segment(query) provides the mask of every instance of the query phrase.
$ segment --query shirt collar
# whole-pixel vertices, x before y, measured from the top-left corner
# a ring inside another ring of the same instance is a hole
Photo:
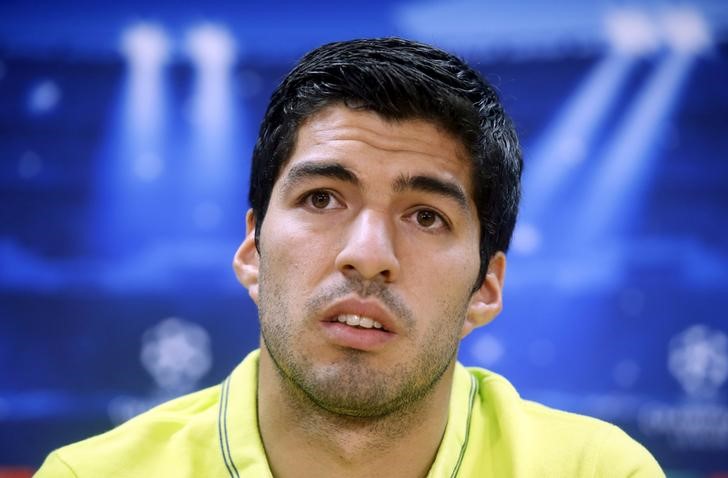
[[[230,478],[238,478],[242,475],[266,478],[272,476],[259,432],[257,412],[257,389],[259,350],[255,350],[248,355],[222,384],[221,391],[218,425],[219,446]]]
[[[456,363],[450,400],[448,421],[437,454],[428,474],[428,478],[453,477],[457,476],[468,445],[472,413],[478,389],[477,381],[460,363]]]
[[[219,447],[230,478],[239,478],[243,469],[246,476],[272,477],[259,431],[257,412],[257,389],[259,350],[252,352],[237,366],[229,377],[222,383],[218,423]],[[469,439],[470,420],[478,386],[474,377],[461,365],[457,363],[454,370],[453,383],[450,400],[448,422],[437,455],[427,477],[455,477],[461,465]]]

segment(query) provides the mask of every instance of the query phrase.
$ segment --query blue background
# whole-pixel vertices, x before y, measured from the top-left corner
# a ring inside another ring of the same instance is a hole
[[[257,310],[232,274],[230,259],[243,237],[250,153],[270,92],[300,55],[323,42],[366,36],[399,35],[430,42],[464,56],[496,86],[522,138],[526,163],[522,212],[509,257],[504,313],[495,321],[464,340],[459,357],[466,365],[484,366],[508,377],[524,397],[617,423],[649,448],[671,476],[705,476],[728,471],[728,223],[728,9],[723,2],[700,1],[677,4],[649,2],[565,2],[561,8],[533,0],[511,5],[477,2],[393,2],[240,5],[231,2],[202,5],[132,1],[121,4],[5,2],[0,8],[0,466],[38,466],[51,449],[102,431],[164,399],[221,381],[245,354],[257,346]]]

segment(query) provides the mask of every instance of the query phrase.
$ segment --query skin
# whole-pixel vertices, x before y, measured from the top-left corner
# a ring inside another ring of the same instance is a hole
[[[247,216],[247,234],[234,259],[235,272],[259,308],[262,335],[259,377],[259,423],[266,454],[275,476],[335,476],[425,476],[434,459],[445,428],[455,359],[460,340],[475,328],[492,320],[501,311],[505,258],[501,252],[492,256],[484,282],[472,293],[479,267],[479,224],[472,192],[470,163],[459,141],[433,124],[422,120],[387,122],[375,114],[335,104],[312,116],[299,129],[295,148],[276,181],[260,234],[260,254],[254,244],[255,226],[251,210]],[[356,313],[357,304],[372,305],[389,330],[386,341],[374,347],[351,346],[328,327],[331,313]]]

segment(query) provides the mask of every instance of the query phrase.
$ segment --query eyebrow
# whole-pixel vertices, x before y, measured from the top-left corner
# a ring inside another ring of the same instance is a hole
[[[360,185],[359,179],[354,172],[337,162],[304,162],[292,166],[283,180],[281,191],[285,192],[305,180],[313,178],[334,178],[356,186]],[[413,176],[402,174],[394,182],[392,187],[395,192],[402,192],[406,190],[420,191],[437,194],[453,200],[464,210],[469,210],[466,194],[461,186],[455,183],[430,176],[420,175]]]
[[[347,182],[358,186],[360,182],[355,173],[338,163],[322,162],[307,162],[300,163],[291,167],[283,181],[282,188],[284,192],[304,180],[314,178],[332,178]]]
[[[423,191],[421,192],[435,193],[454,200],[463,209],[467,211],[469,209],[468,204],[467,197],[463,189],[456,183],[429,176],[418,175],[412,176],[402,175],[393,182],[393,189],[398,192],[406,190]]]

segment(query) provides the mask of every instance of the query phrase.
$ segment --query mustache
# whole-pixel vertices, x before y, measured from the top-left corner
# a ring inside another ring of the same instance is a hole
[[[308,314],[314,314],[332,302],[351,294],[355,294],[363,298],[375,298],[386,306],[388,310],[398,318],[400,326],[409,331],[414,327],[415,322],[414,315],[410,309],[401,298],[397,295],[386,285],[378,282],[365,281],[355,278],[348,278],[343,282],[329,287],[307,300],[305,305],[305,309]]]

